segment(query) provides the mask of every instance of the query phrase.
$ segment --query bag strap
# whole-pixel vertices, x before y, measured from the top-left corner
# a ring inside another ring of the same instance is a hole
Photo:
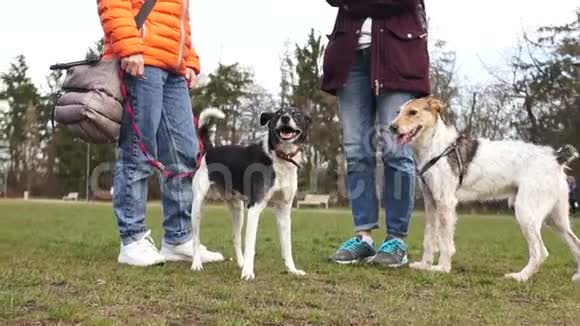
[[[138,29],[142,27],[146,20],[156,3],[156,0],[145,0],[138,13],[135,17],[135,21]]]
[[[138,30],[144,25],[144,24],[148,16],[158,0],[145,0],[139,11],[135,17],[135,22]],[[72,67],[83,65],[92,65],[98,63],[100,60],[100,58],[95,58],[93,59],[83,60],[65,63],[58,63],[50,66],[49,69],[52,70],[66,70]]]

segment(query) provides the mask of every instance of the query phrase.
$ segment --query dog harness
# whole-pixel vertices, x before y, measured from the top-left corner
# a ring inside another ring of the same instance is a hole
[[[428,161],[421,169],[417,169],[417,174],[420,178],[424,185],[428,185],[427,184],[424,178],[424,174],[432,167],[442,158],[448,156],[453,153],[456,157],[458,163],[459,183],[457,188],[461,187],[464,177],[465,171],[464,164],[460,147],[461,142],[468,138],[464,135],[460,135],[454,142],[444,149],[442,153]]]

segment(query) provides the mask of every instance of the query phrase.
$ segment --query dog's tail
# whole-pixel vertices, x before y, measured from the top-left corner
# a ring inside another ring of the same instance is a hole
[[[574,160],[579,158],[580,156],[578,152],[575,147],[569,144],[566,144],[558,149],[555,153],[556,159],[559,164],[565,166],[569,165]]]
[[[199,132],[200,136],[205,148],[211,148],[215,145],[211,142],[210,135],[212,127],[215,127],[215,119],[225,119],[225,114],[221,110],[214,108],[209,108],[202,111],[199,117]]]

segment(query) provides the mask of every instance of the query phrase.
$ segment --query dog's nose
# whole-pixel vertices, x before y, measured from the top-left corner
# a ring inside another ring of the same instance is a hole
[[[286,115],[283,115],[281,119],[282,123],[287,124],[290,122],[290,117]]]
[[[389,130],[390,128],[390,130],[393,134],[397,134],[398,130],[398,127],[395,125],[390,125]]]

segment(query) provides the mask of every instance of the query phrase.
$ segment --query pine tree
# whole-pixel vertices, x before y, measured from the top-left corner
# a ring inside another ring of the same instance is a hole
[[[255,85],[252,73],[238,63],[228,65],[224,64],[219,64],[215,71],[209,74],[207,82],[203,85],[199,85],[196,89],[192,90],[192,105],[195,111],[198,115],[204,108],[213,107],[221,110],[226,114],[227,119],[218,122],[218,130],[217,139],[230,143],[236,144],[240,141],[241,137],[238,131],[241,123],[242,105],[245,100],[251,95],[251,88]]]
[[[0,129],[4,135],[7,143],[9,160],[8,161],[8,181],[10,185],[14,185],[16,191],[22,191],[25,185],[25,174],[23,158],[25,155],[25,151],[22,145],[26,139],[26,122],[27,111],[30,107],[36,108],[40,101],[40,97],[37,89],[31,81],[27,74],[28,68],[24,55],[16,57],[15,62],[11,63],[9,71],[1,75],[1,80],[5,86],[5,90],[3,96],[8,99],[9,108],[0,122]],[[34,128],[39,128],[36,120]]]
[[[302,109],[311,116],[316,127],[309,130],[309,140],[305,150],[307,162],[301,176],[301,188],[309,187],[311,191],[322,191],[327,193],[336,190],[338,163],[338,158],[340,151],[342,134],[338,124],[336,101],[334,97],[325,93],[320,89],[321,79],[321,73],[320,69],[324,48],[320,36],[311,30],[304,46],[296,45],[294,56],[289,65],[294,68],[293,77],[291,104]],[[318,170],[321,166],[325,166],[325,175],[318,175]]]
[[[285,41],[282,54],[280,60],[280,92],[279,96],[280,100],[280,106],[282,107],[290,105],[292,93],[293,77],[293,64],[288,41]]]

